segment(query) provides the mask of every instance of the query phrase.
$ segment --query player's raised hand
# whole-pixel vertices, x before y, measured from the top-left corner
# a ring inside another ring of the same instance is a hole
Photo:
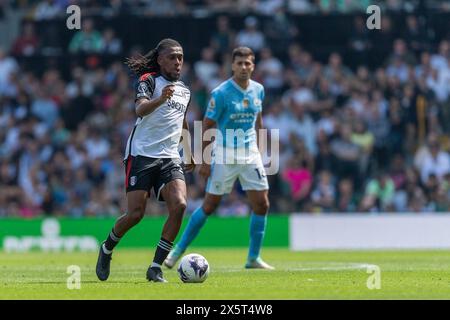
[[[166,85],[162,90],[161,97],[159,98],[163,101],[165,101],[169,99],[173,96],[175,90],[175,86],[173,85]]]
[[[210,164],[203,163],[201,166],[199,171],[199,175],[205,178],[206,180],[210,175],[211,168]]]

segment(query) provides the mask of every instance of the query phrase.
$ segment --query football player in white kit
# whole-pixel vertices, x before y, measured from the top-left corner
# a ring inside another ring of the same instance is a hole
[[[184,83],[179,80],[183,63],[183,50],[180,44],[172,39],[164,39],[152,50],[144,56],[128,59],[126,64],[139,76],[135,104],[136,114],[138,118],[127,142],[124,159],[126,175],[127,212],[118,219],[107,238],[102,244],[99,253],[96,270],[98,278],[103,281],[108,278],[110,271],[110,263],[113,249],[128,230],[140,222],[144,215],[148,197],[153,189],[157,199],[166,203],[168,210],[168,218],[163,228],[161,238],[157,246],[153,261],[149,267],[146,276],[149,281],[160,282],[168,282],[164,279],[161,266],[171,249],[174,241],[179,231],[186,206],[186,188],[184,172],[193,170],[194,166],[192,159],[190,165],[183,165],[178,149],[183,128],[188,129],[186,118],[186,110],[190,101],[191,93]]]

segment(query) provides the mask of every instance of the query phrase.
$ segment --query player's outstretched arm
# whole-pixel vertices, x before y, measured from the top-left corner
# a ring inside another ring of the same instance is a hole
[[[175,90],[175,86],[173,85],[169,85],[165,87],[162,90],[161,96],[158,97],[150,100],[146,98],[144,98],[137,100],[136,105],[136,112],[137,116],[142,117],[148,115],[158,108],[160,106],[166,101],[172,97]]]

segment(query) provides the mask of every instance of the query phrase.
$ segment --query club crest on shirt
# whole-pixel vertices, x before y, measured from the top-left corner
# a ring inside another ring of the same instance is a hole
[[[215,99],[213,98],[210,99],[209,107],[210,109],[214,109],[215,107]]]
[[[242,104],[243,108],[248,108],[250,103],[248,99],[247,98],[244,98],[243,102],[242,100]]]
[[[261,106],[262,102],[260,99],[256,98],[254,100],[254,105],[257,107]]]
[[[139,84],[138,91],[145,94],[148,93],[148,89],[147,85],[143,82],[142,82]]]

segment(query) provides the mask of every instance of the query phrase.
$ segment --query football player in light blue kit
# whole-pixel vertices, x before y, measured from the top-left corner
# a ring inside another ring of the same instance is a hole
[[[268,192],[269,187],[261,156],[258,149],[257,132],[263,126],[261,113],[264,96],[264,86],[250,79],[255,67],[255,56],[251,49],[246,47],[235,48],[232,54],[232,66],[233,76],[212,91],[210,101],[203,122],[203,132],[215,127],[223,139],[216,137],[212,160],[204,159],[198,174],[208,179],[203,205],[194,211],[185,230],[179,242],[169,254],[164,264],[171,269],[197,235],[209,216],[216,210],[224,194],[229,194],[232,190],[235,180],[239,179],[243,190],[245,190],[252,209],[250,217],[250,242],[246,268],[275,269],[260,258],[261,247],[266,227],[267,215],[269,207]],[[202,151],[208,146],[208,141],[202,141]]]

